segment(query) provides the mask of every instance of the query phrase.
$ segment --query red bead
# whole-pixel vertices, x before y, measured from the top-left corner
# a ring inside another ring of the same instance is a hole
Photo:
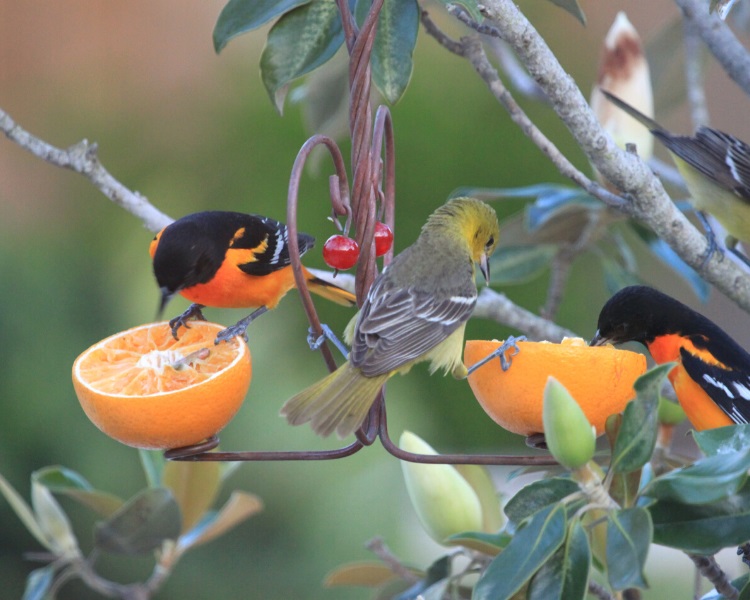
[[[330,237],[325,243],[323,247],[323,256],[324,260],[329,267],[339,270],[347,270],[355,265],[359,256],[359,245],[352,239],[343,235],[338,234]]]
[[[376,256],[380,257],[388,252],[392,246],[393,240],[393,233],[389,226],[381,222],[377,222],[375,227],[374,238],[375,240]]]

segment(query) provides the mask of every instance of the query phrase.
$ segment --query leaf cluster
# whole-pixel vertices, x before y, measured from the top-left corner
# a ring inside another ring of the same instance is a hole
[[[0,491],[27,529],[47,552],[42,558],[49,564],[30,572],[23,600],[39,600],[53,596],[56,590],[73,577],[79,578],[90,587],[110,597],[150,597],[167,578],[181,557],[189,550],[219,537],[262,509],[262,502],[254,495],[235,490],[220,510],[210,509],[223,481],[231,471],[214,462],[166,462],[159,453],[141,451],[142,462],[149,485],[128,500],[95,488],[82,476],[73,470],[59,466],[44,467],[31,475],[31,506],[27,503],[5,479],[0,476]],[[131,556],[154,555],[155,567],[150,577],[143,583],[122,584],[107,580],[96,572],[96,559],[102,553]],[[66,512],[56,499],[56,495],[68,498],[93,511],[99,518],[94,527],[92,547],[88,555],[84,554]]]

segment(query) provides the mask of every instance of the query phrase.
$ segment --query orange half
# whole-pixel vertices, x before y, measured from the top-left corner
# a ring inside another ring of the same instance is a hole
[[[507,430],[526,436],[543,432],[542,415],[544,389],[549,376],[553,376],[564,385],[581,407],[599,436],[603,432],[606,419],[611,415],[622,411],[627,403],[635,396],[633,385],[636,379],[646,371],[646,358],[642,354],[605,346],[590,347],[580,338],[571,338],[559,343],[522,341],[518,343],[519,353],[511,357],[511,351],[505,354],[513,363],[507,371],[502,371],[499,359],[494,359],[476,370],[467,378],[471,389],[486,413],[497,423]],[[468,366],[476,363],[501,345],[500,341],[468,340],[465,347],[464,360]]]
[[[147,324],[111,336],[90,347],[77,358],[73,366],[72,375],[74,388],[84,412],[101,431],[126,445],[147,449],[169,449],[198,443],[220,431],[232,418],[240,407],[248,391],[252,373],[250,352],[244,340],[235,339],[214,346],[214,338],[225,327],[214,323],[192,321],[189,329],[182,329],[180,340],[174,340],[167,322]]]

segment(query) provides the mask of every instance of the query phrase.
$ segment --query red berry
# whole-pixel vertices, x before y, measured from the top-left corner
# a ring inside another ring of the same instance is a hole
[[[324,260],[329,267],[339,270],[347,270],[355,265],[359,256],[359,247],[356,241],[343,235],[338,234],[330,237],[325,243],[323,247],[323,256]]]
[[[389,251],[393,242],[393,233],[389,226],[381,222],[377,222],[375,227],[374,238],[375,240],[376,256],[380,257]]]

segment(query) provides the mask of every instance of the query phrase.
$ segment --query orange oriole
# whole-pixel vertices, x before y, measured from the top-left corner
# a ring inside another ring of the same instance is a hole
[[[464,329],[476,303],[475,262],[479,264],[485,279],[489,279],[489,258],[498,243],[499,227],[496,213],[486,204],[473,198],[456,198],[437,209],[429,218],[416,242],[395,257],[388,267],[375,279],[360,310],[347,329],[347,341],[352,345],[347,362],[325,378],[288,400],[280,410],[291,425],[310,422],[316,433],[326,436],[335,431],[343,438],[361,426],[381,387],[395,372],[405,373],[417,362],[431,360],[431,372],[441,369],[449,371],[457,378],[465,378],[467,370],[462,361]]]
[[[187,311],[169,322],[175,337],[181,325],[191,318],[202,318],[201,309],[206,306],[228,308],[257,308],[255,312],[220,334],[218,341],[245,334],[248,325],[255,317],[276,306],[284,295],[295,286],[288,245],[288,228],[283,224],[270,218],[257,215],[219,211],[207,211],[187,215],[171,223],[156,235],[150,245],[154,274],[161,291],[160,312],[177,292],[194,303]],[[355,295],[316,277],[303,268],[310,291],[340,304],[351,306],[356,303]],[[301,255],[314,246],[314,237],[300,233],[297,238]]]
[[[636,341],[645,345],[656,362],[661,363],[674,361],[678,363],[668,374],[679,401],[693,426],[699,431],[739,423],[747,423],[750,418],[750,355],[725,332],[709,319],[678,301],[654,289],[643,286],[630,286],[616,293],[603,307],[598,320],[598,330],[590,345]]]

